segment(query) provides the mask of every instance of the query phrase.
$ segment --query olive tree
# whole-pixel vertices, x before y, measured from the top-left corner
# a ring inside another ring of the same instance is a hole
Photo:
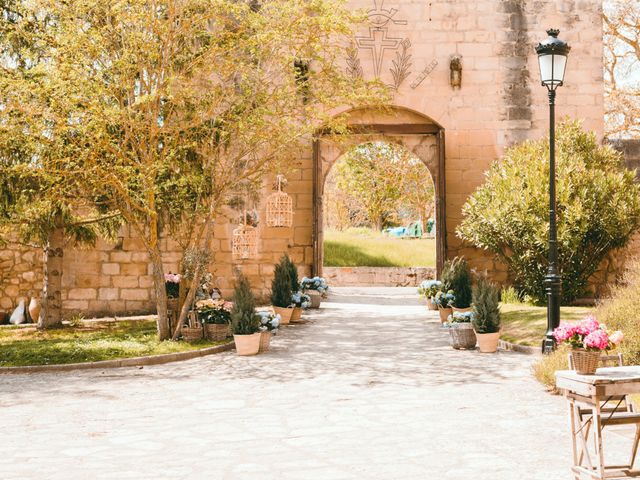
[[[599,144],[594,133],[584,132],[579,122],[565,121],[558,126],[556,147],[557,175],[557,202],[559,265],[562,275],[562,298],[566,303],[583,294],[589,279],[609,252],[626,246],[640,226],[640,186],[634,182],[634,172],[625,168],[620,154],[609,146]],[[520,292],[542,302],[545,298],[544,281],[547,267],[549,219],[548,161],[549,139],[543,138],[535,141],[527,141],[507,150],[503,159],[494,163],[486,175],[486,181],[470,197],[462,209],[464,218],[457,230],[458,236],[476,246],[494,253],[507,265]]]

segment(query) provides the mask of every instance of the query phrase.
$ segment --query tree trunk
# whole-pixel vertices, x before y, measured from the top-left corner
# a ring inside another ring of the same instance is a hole
[[[166,340],[170,338],[170,333],[168,321],[167,306],[167,297],[165,283],[164,273],[161,254],[157,246],[150,252],[150,257],[153,269],[154,286],[156,295],[156,302],[158,319],[157,320],[157,331],[159,340]]]
[[[45,329],[62,323],[62,303],[61,299],[64,245],[64,229],[62,226],[62,214],[56,214],[54,221],[54,227],[49,233],[47,244],[44,249],[44,273],[40,315],[36,322],[39,329]]]
[[[177,340],[180,335],[182,327],[187,317],[189,310],[190,305],[192,304],[195,297],[196,291],[198,287],[198,280],[202,273],[199,267],[197,267],[195,273],[190,285],[189,291],[181,308],[177,323],[174,331],[172,336],[172,340]]]

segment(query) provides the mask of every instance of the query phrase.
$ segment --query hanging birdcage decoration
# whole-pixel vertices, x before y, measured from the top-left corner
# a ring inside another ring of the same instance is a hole
[[[276,179],[277,183],[277,191],[268,196],[266,208],[266,222],[268,227],[291,227],[293,222],[293,202],[291,197],[282,190],[283,186],[284,178],[282,175],[278,175]]]
[[[233,230],[232,239],[232,258],[235,260],[241,260],[254,259],[258,257],[258,231],[256,227],[248,224],[247,212],[245,211],[243,215],[243,218],[238,227]]]

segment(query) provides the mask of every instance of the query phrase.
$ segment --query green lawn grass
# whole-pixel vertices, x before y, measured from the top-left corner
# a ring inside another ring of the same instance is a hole
[[[193,344],[181,341],[177,342],[167,341],[161,342],[157,340],[155,320],[140,320],[136,321],[102,322],[86,322],[76,326],[66,326],[41,332],[33,327],[0,327],[0,366],[16,366],[62,364],[98,361],[188,351],[216,345],[224,342],[215,342],[203,341]]]
[[[436,247],[434,239],[402,239],[384,236],[374,231],[363,229],[353,229],[345,232],[331,231],[326,231],[324,237],[324,266],[347,267],[367,266],[376,267],[434,267],[436,260]]]
[[[547,326],[546,307],[532,306],[525,304],[501,304],[501,312],[502,328],[501,339],[514,343],[531,346],[537,346],[541,345],[542,339],[545,334]],[[593,311],[593,309],[586,307],[576,307],[568,306],[566,307],[561,307],[560,321],[573,321],[580,320]]]

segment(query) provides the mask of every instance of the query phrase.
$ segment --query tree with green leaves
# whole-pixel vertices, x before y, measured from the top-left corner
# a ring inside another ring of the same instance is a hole
[[[57,98],[55,89],[46,81],[47,59],[44,39],[50,26],[50,20],[29,10],[24,2],[3,2],[1,9],[4,21],[0,29],[0,172],[0,243],[16,242],[43,250],[44,274],[40,318],[36,320],[40,329],[60,324],[62,320],[61,298],[64,249],[69,245],[95,245],[98,236],[113,238],[120,225],[118,213],[110,211],[97,195],[85,196],[77,183],[78,177],[72,176],[62,160],[75,155],[73,138],[78,132],[67,116],[70,106],[66,98]]]
[[[33,0],[30,12],[52,19],[46,35],[41,38],[47,60],[41,74],[54,99],[64,99],[64,107],[54,104],[51,109],[75,129],[66,155],[60,153],[50,168],[79,179],[86,196],[97,195],[108,209],[119,213],[144,244],[153,268],[159,339],[169,338],[161,240],[162,232],[179,232],[184,250],[209,250],[215,218],[230,199],[249,188],[259,188],[266,174],[287,170],[299,148],[320,125],[339,130],[344,128],[346,117],[331,115],[340,106],[374,105],[386,100],[385,89],[379,83],[350,78],[340,64],[350,37],[363,18],[349,11],[344,0],[280,0],[248,1],[226,0],[130,0],[126,2],[67,0]],[[202,262],[193,273],[190,294],[208,265]],[[22,79],[20,87],[31,86],[29,79]],[[181,311],[185,317],[189,298]]]
[[[640,186],[635,181],[635,173],[625,168],[621,155],[608,145],[600,145],[594,133],[584,131],[578,121],[564,121],[557,127],[556,156],[559,267],[562,274],[562,298],[566,303],[582,295],[589,280],[609,252],[625,247],[640,226]],[[541,302],[545,301],[544,278],[547,272],[549,219],[548,162],[549,139],[543,138],[535,141],[526,141],[507,150],[503,159],[494,163],[487,174],[486,182],[473,193],[463,207],[464,218],[457,231],[460,237],[479,248],[492,252],[507,265],[519,292]]]
[[[376,142],[368,142],[352,148],[339,162],[336,167],[336,188],[357,202],[372,226],[381,231],[390,221],[398,216],[398,212],[403,215],[411,215],[421,220],[424,229],[434,201],[434,187],[428,170],[424,164],[403,147],[394,143]]]

